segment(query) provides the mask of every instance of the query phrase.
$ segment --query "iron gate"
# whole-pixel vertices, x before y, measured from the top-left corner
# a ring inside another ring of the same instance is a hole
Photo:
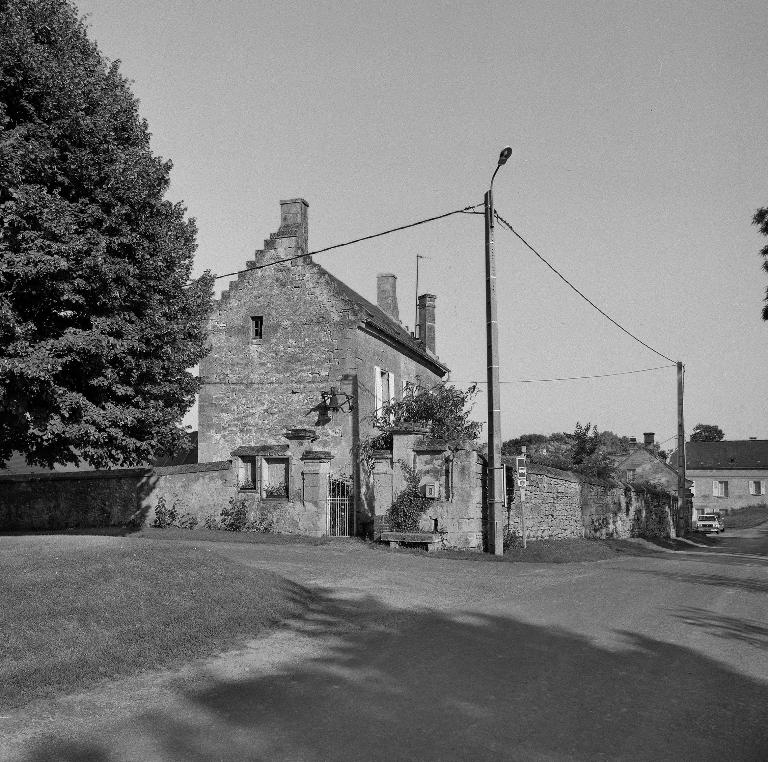
[[[353,509],[352,486],[349,481],[330,475],[328,485],[327,510],[327,535],[337,537],[345,537],[350,535],[351,514]]]

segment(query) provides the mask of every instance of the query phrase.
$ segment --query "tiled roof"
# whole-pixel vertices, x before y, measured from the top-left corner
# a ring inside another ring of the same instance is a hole
[[[366,299],[319,265],[315,265],[329,281],[335,290],[344,298],[361,310],[363,319],[385,333],[404,347],[439,369],[438,375],[443,375],[449,372],[449,368],[440,361],[437,356],[429,352],[421,342],[412,337],[402,324],[388,315],[380,308]]]
[[[729,441],[725,440],[717,442],[686,442],[686,470],[748,469],[768,469],[768,440],[741,440]]]

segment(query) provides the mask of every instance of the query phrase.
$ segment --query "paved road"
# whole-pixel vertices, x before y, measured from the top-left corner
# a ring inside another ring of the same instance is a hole
[[[484,760],[768,760],[768,531],[725,536],[717,549],[553,566],[446,560],[366,548],[216,544],[215,549],[236,562],[274,570],[316,591],[315,603],[307,617],[252,643],[248,649],[176,673],[130,680],[26,713],[26,732],[34,739],[14,758],[76,760]]]

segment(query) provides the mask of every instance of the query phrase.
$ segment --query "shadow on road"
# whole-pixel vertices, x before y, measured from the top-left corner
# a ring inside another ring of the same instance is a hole
[[[344,601],[321,591],[309,615],[291,628],[310,639],[314,649],[285,655],[268,670],[242,679],[209,679],[201,686],[176,685],[176,699],[159,712],[138,706],[133,717],[77,738],[49,737],[41,740],[27,759],[102,760],[127,757],[115,739],[125,738],[147,758],[177,760],[273,760],[490,759],[553,760],[640,759],[755,760],[768,758],[768,692],[766,684],[752,680],[680,644],[671,644],[630,633],[619,633],[624,645],[605,648],[571,632],[503,617],[472,614],[450,615],[432,610],[399,610],[370,597]],[[737,624],[706,622],[700,613],[697,625],[737,630]],[[715,723],[703,707],[717,707]],[[764,633],[756,630],[750,635],[764,643]]]
[[[736,577],[723,574],[701,573],[694,571],[665,570],[632,568],[626,570],[632,573],[656,577],[666,581],[689,583],[693,585],[704,585],[734,589],[744,592],[759,593],[768,593],[768,579],[764,578]]]
[[[740,641],[762,649],[768,649],[768,626],[763,622],[755,620],[742,619],[719,614],[699,608],[683,608],[674,610],[673,614],[687,624],[701,628],[710,634],[720,638]]]

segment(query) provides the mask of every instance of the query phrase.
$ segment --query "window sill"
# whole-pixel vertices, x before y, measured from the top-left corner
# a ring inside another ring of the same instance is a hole
[[[259,345],[263,344],[264,340],[265,339],[255,339],[251,338],[250,340],[250,344],[253,345]]]

